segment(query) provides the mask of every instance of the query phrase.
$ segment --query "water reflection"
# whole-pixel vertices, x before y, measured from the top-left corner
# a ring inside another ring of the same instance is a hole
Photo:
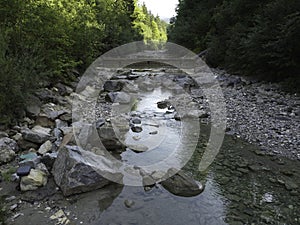
[[[96,217],[88,222],[91,224],[120,224],[124,225],[131,224],[179,225],[186,224],[196,225],[237,224],[300,224],[300,201],[299,187],[300,183],[300,161],[293,161],[282,157],[266,155],[256,147],[231,136],[226,136],[219,154],[213,163],[205,173],[198,172],[198,166],[209,137],[210,126],[201,124],[201,135],[196,151],[191,159],[184,168],[184,171],[195,179],[204,183],[206,187],[203,193],[195,197],[186,198],[176,196],[168,192],[159,184],[150,190],[146,191],[141,187],[124,187],[121,192],[114,196],[114,200],[110,198],[110,205],[101,208],[106,199],[99,200],[99,205],[102,212]],[[130,164],[139,165],[149,165],[169,155],[180,140],[181,130],[180,122],[168,118],[165,111],[157,108],[156,103],[169,97],[171,93],[167,91],[165,92],[158,88],[142,96],[135,109],[145,114],[140,114],[144,124],[158,125],[165,128],[162,133],[156,126],[150,126],[138,134],[129,131],[125,140],[127,144],[143,143],[154,150],[138,154],[130,150],[123,153],[121,158]],[[155,130],[159,132],[155,135],[148,134]],[[154,143],[159,143],[159,147],[153,148]],[[130,205],[125,203],[129,201]]]
[[[100,219],[93,224],[150,224],[211,224],[225,224],[224,220],[225,214],[225,206],[221,195],[217,194],[219,192],[218,187],[214,186],[212,182],[208,181],[207,184],[207,191],[196,197],[188,198],[178,197],[170,194],[160,186],[148,192],[144,192],[143,188],[139,187],[125,187],[120,195],[106,211],[101,215]],[[124,203],[127,200],[135,202],[131,208],[127,208]]]

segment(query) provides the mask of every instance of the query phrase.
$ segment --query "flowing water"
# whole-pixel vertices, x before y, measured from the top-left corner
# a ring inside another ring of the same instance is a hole
[[[161,224],[165,225],[184,224],[201,224],[205,225],[228,224],[300,224],[300,206],[299,177],[300,165],[299,161],[294,161],[274,155],[267,155],[258,148],[235,137],[226,135],[221,149],[216,159],[205,174],[198,171],[198,166],[209,136],[210,128],[209,124],[201,124],[199,143],[192,157],[183,169],[188,175],[205,184],[205,191],[198,196],[186,198],[173,195],[159,185],[145,191],[143,187],[136,187],[124,186],[114,200],[110,199],[108,208],[101,205],[107,205],[107,199],[97,201],[102,213],[89,218],[79,218],[89,222],[86,224]],[[144,130],[138,134],[131,131],[125,136],[127,144],[138,144],[142,143],[147,146],[159,143],[154,149],[148,152],[138,153],[128,150],[122,153],[122,158],[125,162],[141,165],[147,165],[165,157],[171,153],[180,140],[180,121],[175,121],[170,114],[165,114],[166,110],[157,109],[156,103],[169,97],[171,93],[158,88],[152,91],[142,94],[135,110],[142,112],[141,117],[144,124]],[[159,125],[160,129],[155,126],[147,126],[147,124]],[[156,135],[148,135],[154,131],[158,131]]]
[[[226,135],[221,149],[215,160],[205,173],[198,171],[198,166],[207,143],[210,132],[210,125],[201,123],[199,142],[192,157],[183,169],[185,173],[204,184],[206,189],[199,195],[194,197],[182,197],[171,194],[159,184],[152,188],[112,185],[100,190],[83,194],[65,199],[61,197],[55,197],[54,202],[62,202],[72,224],[79,224],[96,225],[100,224],[119,225],[139,225],[143,224],[160,225],[177,225],[187,224],[191,225],[244,224],[300,224],[300,162],[291,160],[275,155],[267,155],[257,147],[247,143],[233,136]],[[142,112],[139,115],[142,120],[143,132],[135,133],[131,131],[127,133],[125,143],[133,145],[143,145],[154,148],[142,153],[137,153],[129,149],[121,154],[121,159],[129,163],[143,165],[151,164],[168,156],[180,142],[181,128],[181,122],[173,119],[173,112],[165,113],[166,109],[158,109],[156,103],[169,97],[172,93],[160,88],[142,94],[134,110]],[[45,218],[40,214],[24,209],[23,213],[27,216],[28,224],[44,224]],[[13,224],[24,224],[22,219]]]

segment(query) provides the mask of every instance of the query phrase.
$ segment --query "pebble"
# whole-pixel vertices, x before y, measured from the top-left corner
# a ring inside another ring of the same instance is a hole
[[[18,206],[18,204],[15,204],[11,206],[10,209],[12,211],[14,211]]]
[[[135,203],[134,201],[126,199],[124,202],[124,203],[127,208],[131,208]]]
[[[273,152],[294,159],[300,159],[300,136],[298,135],[300,128],[299,118],[296,118],[298,108],[299,108],[300,99],[299,95],[286,93],[280,89],[280,85],[275,83],[259,82],[244,82],[230,87],[226,85],[230,81],[239,77],[227,74],[225,71],[215,69],[214,72],[220,82],[227,107],[227,125],[233,134],[238,135],[244,140],[261,146],[266,152],[271,153]],[[261,155],[260,151],[255,153]]]

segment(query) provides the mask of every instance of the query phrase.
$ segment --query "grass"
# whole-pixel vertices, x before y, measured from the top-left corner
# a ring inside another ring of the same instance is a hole
[[[12,173],[13,175],[16,171],[16,168],[11,166],[12,167],[10,167],[6,170],[2,172],[2,176],[4,181],[9,182],[11,179]]]

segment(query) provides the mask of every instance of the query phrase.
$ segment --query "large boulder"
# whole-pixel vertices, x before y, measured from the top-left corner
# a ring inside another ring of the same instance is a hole
[[[57,185],[58,185],[65,196],[86,192],[98,189],[103,187],[107,185],[112,182],[101,176],[104,174],[109,177],[113,176],[115,181],[121,181],[124,175],[114,172],[114,166],[106,158],[88,151],[83,150],[78,147],[74,146],[65,146],[60,150],[57,158],[53,166],[52,174]]]
[[[15,157],[15,152],[19,151],[18,150],[18,146],[17,143],[13,140],[9,138],[5,137],[0,139],[0,164],[5,163],[12,161]]]
[[[23,129],[21,132],[24,140],[35,143],[40,144],[44,143],[45,142],[50,139],[50,133],[51,129],[46,128],[39,126],[35,126],[32,130],[28,129]]]
[[[186,197],[190,197],[198,195],[203,192],[204,188],[204,186],[199,182],[188,176],[181,171],[180,171],[176,173],[176,174],[169,178],[161,182],[161,184],[166,190],[175,195],[180,196]],[[170,171],[171,175],[174,171]]]

